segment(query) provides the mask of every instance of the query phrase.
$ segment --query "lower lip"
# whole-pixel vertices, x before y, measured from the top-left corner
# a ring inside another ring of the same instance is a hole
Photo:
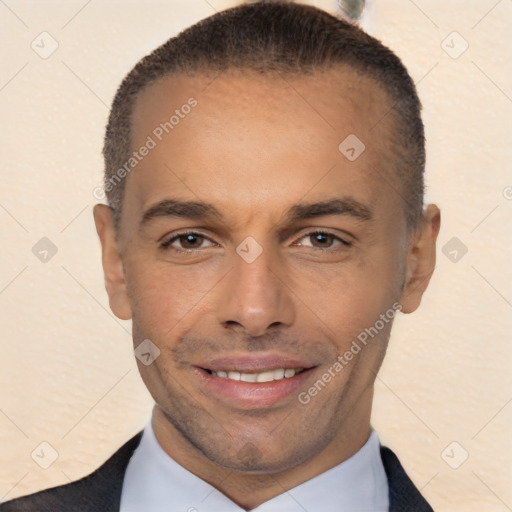
[[[214,376],[201,368],[195,368],[202,381],[205,394],[211,397],[228,403],[233,406],[251,409],[270,406],[293,396],[296,398],[300,389],[304,387],[305,383],[310,376],[314,368],[307,369],[293,377],[268,382],[252,383]]]

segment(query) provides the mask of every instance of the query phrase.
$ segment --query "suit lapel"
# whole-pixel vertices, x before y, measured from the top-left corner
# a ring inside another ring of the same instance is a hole
[[[41,491],[9,501],[0,504],[0,512],[99,512],[119,512],[122,487],[124,475],[130,458],[140,441],[142,434],[142,430],[126,443],[116,452],[99,468],[92,473],[74,482]]]
[[[388,480],[390,505],[389,512],[433,512],[433,510],[407,475],[404,470],[395,454],[389,448],[380,446],[381,456]]]
[[[105,512],[119,512],[123,480],[129,460],[134,451],[139,444],[142,436],[142,430],[126,443],[109,459],[97,470],[95,479],[90,486],[86,485],[83,490],[88,491],[92,502],[99,508],[91,508],[91,510],[101,510]]]

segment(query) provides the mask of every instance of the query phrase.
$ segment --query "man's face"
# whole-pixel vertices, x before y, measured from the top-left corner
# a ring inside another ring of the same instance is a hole
[[[393,130],[386,114],[390,106],[380,87],[348,70],[308,76],[274,78],[230,72],[218,76],[170,77],[147,88],[138,98],[133,120],[133,151],[142,147],[150,136],[156,144],[128,176],[119,238],[128,304],[118,316],[133,317],[134,346],[149,338],[161,353],[148,367],[138,362],[143,381],[173,428],[180,432],[191,445],[218,464],[241,470],[277,471],[290,468],[321,453],[331,443],[343,443],[358,425],[368,425],[374,379],[387,345],[391,322],[386,324],[342,370],[333,371],[333,365],[363,330],[370,327],[400,299],[407,242],[403,202],[391,182],[393,155],[386,150]],[[298,400],[330,369],[334,377],[305,404]],[[360,145],[342,152],[337,148],[351,133],[364,143],[366,149],[359,155]],[[178,109],[181,115],[168,134],[156,129]],[[212,208],[186,208],[170,201],[206,203]],[[192,96],[198,103],[192,108],[180,109]],[[282,370],[304,370],[292,377],[284,377]]]

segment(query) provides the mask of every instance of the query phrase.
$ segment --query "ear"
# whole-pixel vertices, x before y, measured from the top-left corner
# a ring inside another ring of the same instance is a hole
[[[132,313],[127,293],[122,259],[115,232],[112,209],[108,206],[103,204],[96,204],[93,211],[96,228],[101,243],[102,251],[102,264],[104,272],[105,284],[109,299],[110,308],[117,317],[124,320],[128,320],[132,318]]]
[[[428,285],[436,264],[436,242],[440,227],[441,214],[439,209],[436,205],[430,204],[425,208],[418,230],[414,236],[408,248],[406,258],[405,281],[401,297],[399,301],[402,306],[402,313],[412,313],[419,307],[422,297]]]

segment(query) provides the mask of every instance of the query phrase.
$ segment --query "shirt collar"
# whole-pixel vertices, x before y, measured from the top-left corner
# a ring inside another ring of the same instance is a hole
[[[123,481],[120,512],[156,512],[174,510],[186,512],[244,512],[246,511],[208,483],[192,473],[172,459],[163,449],[156,438],[150,418],[145,427],[140,443],[130,459]],[[389,504],[388,497],[388,483],[380,455],[380,443],[376,431],[371,429],[370,437],[363,447],[351,457],[338,465],[295,487],[263,503],[250,512],[303,512],[308,509],[317,512],[339,512],[343,510],[354,512],[387,512]]]

